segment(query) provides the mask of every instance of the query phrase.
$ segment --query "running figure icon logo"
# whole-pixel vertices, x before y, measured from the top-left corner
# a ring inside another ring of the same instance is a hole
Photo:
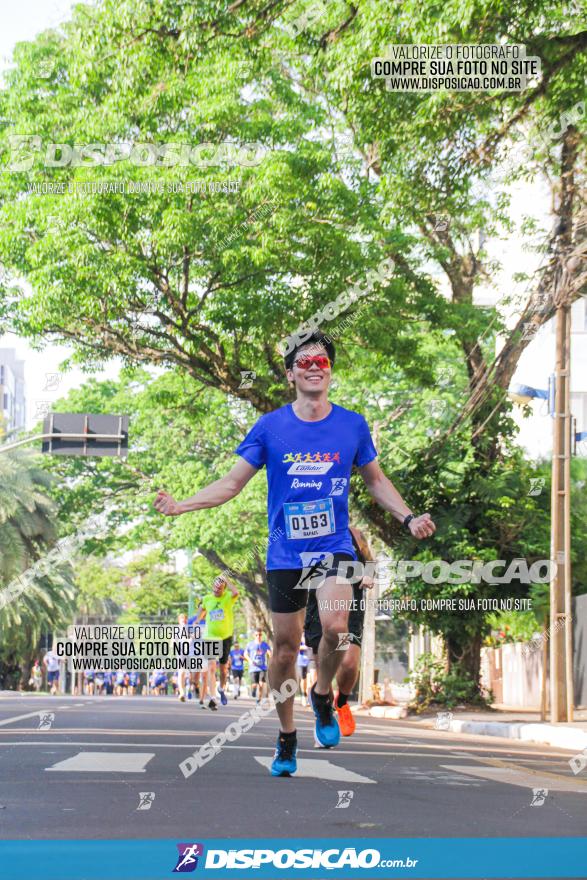
[[[45,391],[52,391],[57,389],[62,375],[60,372],[49,372],[45,374],[45,384],[42,390]]]
[[[451,712],[438,712],[436,717],[435,724],[435,728],[438,730],[444,730],[449,731],[451,722],[453,717]]]
[[[155,796],[155,792],[139,792],[139,798],[140,796],[139,804],[136,810],[149,810],[154,802]]]
[[[530,806],[541,806],[544,804],[549,792],[549,789],[541,789],[532,789],[533,797]]]
[[[541,493],[545,485],[545,478],[541,477],[537,478],[531,478],[530,481],[531,484],[528,492],[528,496],[539,496]]]
[[[301,552],[300,555],[303,567],[298,584],[296,584],[295,589],[317,589],[321,586],[325,579],[326,573],[333,567],[334,554],[330,553],[326,553],[322,554],[323,558],[319,558],[315,552]]]
[[[198,857],[203,856],[203,844],[199,843],[176,843],[179,853],[177,863],[172,872],[177,873],[192,872],[196,869],[198,862]]]
[[[348,651],[350,648],[352,638],[351,633],[345,632],[347,633],[338,633],[338,644],[336,650],[339,651]]]
[[[51,712],[47,712],[43,713],[40,713],[40,718],[39,725],[38,729],[43,730],[50,729],[55,718],[55,713]]]
[[[348,808],[354,795],[354,791],[350,790],[348,791],[338,791],[338,802],[335,808]]]
[[[342,495],[344,493],[347,483],[347,478],[330,478],[332,485],[329,495],[334,496]]]

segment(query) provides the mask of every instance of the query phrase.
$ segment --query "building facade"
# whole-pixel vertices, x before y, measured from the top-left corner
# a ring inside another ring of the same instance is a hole
[[[26,420],[26,403],[24,369],[24,361],[17,358],[14,349],[6,348],[0,348],[0,435],[24,429]]]
[[[570,408],[575,421],[574,428],[575,433],[587,432],[587,297],[581,297],[571,307],[571,360]],[[547,391],[549,385],[549,379],[555,368],[556,319],[552,319],[535,335],[523,353],[517,366],[512,382]],[[513,416],[519,427],[518,442],[532,458],[549,458],[552,452],[553,426],[548,411],[548,400],[534,398],[529,405],[533,414],[525,418],[520,407],[514,407]],[[587,440],[577,443],[575,454],[582,457],[587,456]]]

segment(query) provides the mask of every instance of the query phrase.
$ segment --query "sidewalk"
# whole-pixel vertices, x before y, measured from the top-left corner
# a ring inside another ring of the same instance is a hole
[[[495,706],[493,711],[471,711],[455,709],[451,711],[436,712],[419,715],[407,715],[404,706],[375,706],[368,710],[359,710],[359,714],[398,719],[407,724],[443,731],[471,734],[477,736],[493,736],[545,744],[572,751],[576,753],[587,749],[587,709],[575,710],[573,722],[552,724],[547,721],[541,722],[539,712],[500,706]]]

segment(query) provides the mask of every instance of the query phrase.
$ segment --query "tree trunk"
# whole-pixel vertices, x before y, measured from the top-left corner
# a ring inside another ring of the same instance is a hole
[[[476,633],[472,638],[463,644],[462,639],[449,636],[445,639],[446,647],[448,672],[459,670],[468,676],[474,682],[478,689],[480,688],[480,672],[481,658],[480,654],[482,642],[481,633]]]

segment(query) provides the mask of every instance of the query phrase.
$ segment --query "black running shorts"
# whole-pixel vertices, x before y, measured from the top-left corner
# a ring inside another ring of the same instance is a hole
[[[219,664],[223,665],[228,662],[230,652],[233,640],[233,636],[231,636],[222,640],[222,655],[219,659]]]
[[[365,608],[368,590],[363,589],[358,585],[353,585],[353,599],[349,611],[348,630],[351,642],[361,646]],[[306,608],[306,613],[304,625],[304,632],[306,644],[316,653],[322,636],[322,629],[320,621],[318,603],[320,591],[312,590]]]
[[[307,606],[308,593],[315,593],[317,589],[297,588],[301,582],[310,580],[307,576],[309,572],[304,569],[276,569],[267,571],[269,594],[269,603],[271,612],[286,613],[296,612]],[[333,553],[330,567],[322,573],[324,578],[336,576],[338,572],[338,563],[344,561],[355,561],[349,553]],[[319,571],[319,563],[314,570]]]

